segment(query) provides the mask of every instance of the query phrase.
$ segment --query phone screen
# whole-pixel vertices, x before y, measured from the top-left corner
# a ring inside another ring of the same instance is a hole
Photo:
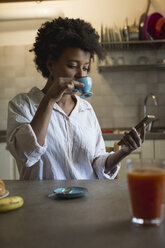
[[[138,123],[135,127],[137,131],[140,131],[141,127],[142,129],[143,124],[146,124],[146,126],[151,122],[156,119],[154,115],[147,115],[143,120]]]

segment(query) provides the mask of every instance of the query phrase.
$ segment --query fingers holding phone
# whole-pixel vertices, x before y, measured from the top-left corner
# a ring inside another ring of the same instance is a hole
[[[72,78],[66,77],[60,77],[56,79],[50,79],[51,86],[49,88],[46,93],[47,95],[50,99],[54,99],[57,102],[59,102],[65,93],[66,94],[75,94],[74,90],[76,86],[77,87],[84,87],[84,84],[74,80]]]
[[[122,148],[125,152],[129,154],[131,152],[135,150],[140,147],[143,141],[141,138],[141,133],[139,134],[135,128],[132,128],[130,132],[125,132],[125,133],[122,139],[119,143],[123,144],[122,145]],[[142,134],[143,136],[143,133]]]
[[[136,129],[135,130],[139,133],[140,133],[140,137],[143,143],[145,138],[146,132],[146,126],[154,120],[155,120],[155,116],[153,115],[148,115],[136,125],[135,128],[132,129],[128,134],[132,135],[130,134],[132,134],[132,130]],[[123,137],[121,141],[119,141],[118,145],[122,145],[123,143],[123,139],[124,139]],[[134,138],[135,136],[135,132],[133,130]]]
[[[133,147],[134,145],[133,143],[137,144],[138,147],[141,146],[142,143],[144,142],[146,134],[146,126],[144,123],[139,133],[136,129],[136,128],[133,127],[130,132],[125,132],[123,137],[118,143],[118,145],[122,145],[128,142],[129,140],[131,144],[132,143]]]
[[[147,125],[144,123],[140,133],[140,135],[142,142],[143,143],[145,139],[146,133],[146,131]]]

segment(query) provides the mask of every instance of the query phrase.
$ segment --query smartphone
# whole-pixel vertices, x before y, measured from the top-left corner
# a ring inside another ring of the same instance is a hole
[[[139,122],[135,127],[135,129],[139,132],[143,126],[143,124],[146,124],[146,126],[154,120],[157,118],[153,115],[147,115],[144,119]],[[123,143],[122,139],[121,141],[118,142],[118,145],[122,145]],[[131,131],[130,132],[131,134]]]
[[[135,129],[138,131],[140,131],[143,126],[143,124],[146,124],[146,126],[154,120],[157,118],[153,115],[147,115],[146,117],[135,126]]]

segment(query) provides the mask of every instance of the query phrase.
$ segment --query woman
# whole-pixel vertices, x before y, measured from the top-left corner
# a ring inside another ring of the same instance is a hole
[[[99,125],[93,109],[89,103],[76,95],[74,90],[76,86],[83,87],[76,79],[87,75],[90,68],[91,60],[96,53],[102,59],[102,51],[99,42],[99,36],[91,25],[79,19],[59,18],[42,25],[37,34],[33,49],[35,56],[35,61],[37,68],[47,80],[45,87],[41,90],[35,87],[31,89],[28,93],[18,95],[9,102],[7,142],[8,148],[16,160],[20,174],[20,179],[87,179],[106,178],[111,179],[115,178],[120,167],[119,162],[126,156],[141,145],[144,139],[145,131],[143,127],[140,136],[134,128],[131,135],[126,133],[123,138],[124,145],[121,150],[115,153],[106,153],[104,143]]]

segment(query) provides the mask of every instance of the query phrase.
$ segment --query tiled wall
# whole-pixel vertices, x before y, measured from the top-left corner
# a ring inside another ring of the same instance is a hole
[[[148,104],[149,105],[148,110],[150,114],[155,114],[159,120],[155,122],[155,126],[165,127],[165,70],[133,71],[128,71],[106,72],[98,73],[97,62],[95,58],[95,61],[92,65],[92,69],[90,74],[93,79],[93,85],[92,90],[94,94],[89,100],[94,108],[102,128],[125,128],[133,126],[143,117],[143,103],[146,95],[151,92],[155,93],[159,106],[155,107],[151,99],[149,99]],[[28,52],[32,45],[22,46],[6,46],[0,47],[0,130],[5,130],[7,122],[7,105],[9,100],[17,94],[21,92],[26,92],[34,86],[41,88],[45,85],[45,81],[40,74],[36,71],[33,60],[33,54]],[[165,50],[139,52],[141,51],[136,51],[130,52],[109,53],[111,57],[124,57],[124,63],[133,63],[137,62],[138,58],[144,55],[148,57],[150,62],[156,62],[165,58]]]
[[[21,92],[26,92],[30,90],[34,85],[40,88],[44,86],[45,81],[37,71],[36,71],[33,60],[33,54],[28,51],[33,45],[27,45],[25,46],[6,46],[0,47],[0,130],[6,130],[7,122],[7,111],[8,101],[12,98],[17,94]]]
[[[158,105],[156,108],[153,101],[150,97],[148,100],[147,109],[147,114],[155,114],[158,120],[154,124],[155,127],[165,127],[165,68],[162,70],[151,70],[135,71],[131,70],[119,71],[111,71],[98,73],[97,66],[95,63],[91,75],[94,79],[93,92],[94,90],[94,97],[91,98],[91,102],[99,119],[101,126],[105,128],[126,128],[134,126],[138,122],[143,118],[144,114],[144,100],[147,95],[151,92],[155,94],[157,99]],[[123,63],[128,64],[132,64],[143,63],[143,57],[148,57],[148,63],[156,63],[165,59],[165,50],[161,49],[157,50],[136,50],[128,51],[110,52],[108,56],[114,58],[116,63],[118,58],[124,58]],[[139,57],[141,59],[139,62]],[[107,63],[110,61],[108,59]]]

